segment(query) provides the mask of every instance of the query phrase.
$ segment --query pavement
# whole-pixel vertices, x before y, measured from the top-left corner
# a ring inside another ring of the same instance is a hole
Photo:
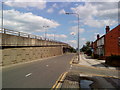
[[[110,89],[119,90],[120,86],[119,84],[120,82],[120,76],[119,78],[120,71],[119,67],[113,67],[105,65],[105,61],[104,60],[100,60],[92,59],[84,54],[80,54],[80,60],[78,63],[78,57],[75,55],[70,63],[71,65],[69,71],[64,73],[61,77],[63,79],[59,79],[58,81],[58,85],[57,83],[55,87],[54,85],[54,89],[59,88],[63,89],[65,88],[72,89],[74,88],[76,90],[82,89],[86,89],[86,88],[91,90],[92,89],[103,89],[108,90]]]
[[[80,56],[80,60],[79,64],[81,65],[85,65],[99,68],[105,68],[113,70],[120,70],[120,67],[113,67],[105,64],[105,60],[91,59],[90,56],[85,55],[87,54],[81,54]]]
[[[120,67],[116,67],[110,66],[106,64],[105,65],[105,60],[92,59],[91,57],[86,55],[87,54],[80,54],[80,60],[78,63],[78,58],[77,54],[74,58],[72,63],[75,64],[88,66],[93,67],[106,69],[115,70],[120,70]]]

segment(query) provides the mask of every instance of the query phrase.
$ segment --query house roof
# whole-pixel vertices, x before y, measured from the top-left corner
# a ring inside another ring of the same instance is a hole
[[[98,39],[96,39],[93,43],[104,37],[105,37],[105,35],[111,32],[117,28],[119,28],[120,31],[120,24],[114,28],[107,33],[102,36]]]

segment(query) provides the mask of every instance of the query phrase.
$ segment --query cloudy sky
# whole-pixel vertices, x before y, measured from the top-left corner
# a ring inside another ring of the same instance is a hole
[[[96,39],[96,35],[99,33],[101,35],[105,34],[105,29],[106,25],[109,25],[111,29],[117,26],[118,24],[118,2],[87,2],[84,0],[84,2],[54,2],[49,2],[42,0],[5,0],[3,7],[4,15],[3,13],[4,21],[4,28],[30,33],[35,35],[39,35],[43,37],[45,37],[45,31],[47,31],[47,38],[54,39],[54,35],[56,40],[68,43],[72,46],[75,47],[77,46],[77,26],[78,24],[76,15],[66,15],[65,12],[69,12],[78,13],[80,17],[80,30],[79,28],[80,34],[80,46],[82,46],[87,41],[93,41]]]

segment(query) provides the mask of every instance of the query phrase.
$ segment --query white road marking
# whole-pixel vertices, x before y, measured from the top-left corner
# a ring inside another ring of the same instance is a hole
[[[0,68],[7,68],[16,66],[26,64],[34,62],[47,60],[50,59],[61,56],[63,55],[56,55],[58,56],[53,56],[45,58],[38,59],[31,61],[18,63],[10,65],[4,66],[0,66]]]
[[[31,75],[33,73],[30,73],[26,75],[24,76],[27,77]]]
[[[47,68],[49,65],[46,65]]]
[[[72,65],[71,64],[69,70],[73,69],[72,68]]]

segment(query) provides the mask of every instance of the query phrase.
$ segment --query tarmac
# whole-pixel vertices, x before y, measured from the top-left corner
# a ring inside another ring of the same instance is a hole
[[[91,89],[95,90],[99,89],[106,90],[112,89],[117,90],[120,88],[119,82],[120,84],[120,79],[108,77],[95,76],[82,73],[81,74],[78,70],[78,72],[69,70],[69,71],[62,74],[58,80],[56,85],[53,89],[53,90],[56,89],[62,89],[60,90],[68,89],[82,90],[84,89],[91,90]],[[80,61],[78,61],[78,57],[79,56],[75,55],[70,63],[71,65],[75,64],[73,65],[80,65],[87,66],[95,68],[100,68],[114,70],[120,70],[120,68],[118,67],[112,67],[105,64],[105,60],[102,60],[92,59],[88,56],[84,54],[81,54],[80,57]]]

